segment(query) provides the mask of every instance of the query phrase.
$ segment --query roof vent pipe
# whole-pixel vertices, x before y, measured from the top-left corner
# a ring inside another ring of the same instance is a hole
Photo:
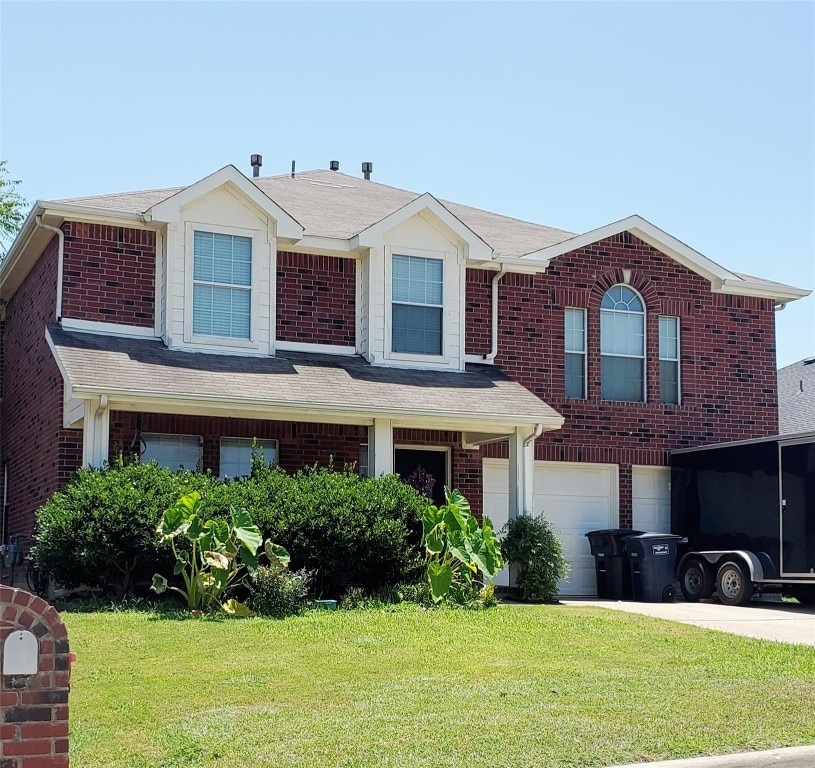
[[[335,160],[331,160],[330,163],[329,167],[331,171],[339,171],[339,161]]]
[[[260,169],[262,165],[262,156],[259,154],[252,154],[250,159],[250,163],[252,167],[253,171],[252,175],[254,179],[255,178],[259,177]]]
[[[370,180],[371,175],[373,167],[372,162],[362,162],[362,170],[363,176],[365,180]]]
[[[291,167],[291,178],[295,178],[295,160],[292,160]]]

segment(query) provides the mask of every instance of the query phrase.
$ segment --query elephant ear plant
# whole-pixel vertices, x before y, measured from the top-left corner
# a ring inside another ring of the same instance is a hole
[[[229,615],[241,616],[250,615],[249,609],[233,598],[225,599],[228,591],[243,582],[246,570],[252,571],[258,567],[261,547],[272,565],[283,568],[288,567],[289,557],[284,548],[267,541],[264,548],[262,535],[245,510],[230,509],[230,521],[219,519],[203,520],[200,515],[201,494],[196,491],[181,497],[173,506],[166,510],[156,531],[162,542],[169,542],[176,559],[173,575],[182,577],[184,588],[168,586],[168,579],[158,573],[153,576],[152,588],[158,595],[169,589],[182,595],[191,611],[205,611],[218,607]],[[179,537],[188,541],[189,549],[175,546]]]
[[[444,599],[452,589],[464,588],[472,592],[480,580],[482,600],[491,596],[493,588],[491,581],[504,565],[500,542],[496,536],[491,521],[484,515],[482,527],[473,515],[468,500],[458,491],[444,488],[446,504],[439,508],[433,505],[428,506],[423,516],[423,538],[426,552],[427,574],[433,599],[437,603]]]

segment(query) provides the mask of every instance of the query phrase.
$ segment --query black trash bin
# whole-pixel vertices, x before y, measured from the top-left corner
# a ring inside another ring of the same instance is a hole
[[[631,592],[635,601],[650,602],[673,602],[675,594],[675,573],[678,543],[683,539],[679,536],[670,534],[652,533],[637,534],[624,537],[623,543],[630,566]]]
[[[589,532],[585,534],[589,541],[591,552],[595,559],[597,590],[598,597],[605,599],[623,600],[632,598],[632,592],[629,561],[622,543],[623,538],[641,534],[641,531],[630,529],[604,529]]]

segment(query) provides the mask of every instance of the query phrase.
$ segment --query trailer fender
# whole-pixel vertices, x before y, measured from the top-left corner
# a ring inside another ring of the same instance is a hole
[[[681,567],[683,562],[688,559],[702,557],[712,565],[726,558],[732,559],[737,558],[741,560],[747,567],[749,571],[751,581],[756,582],[764,582],[764,577],[763,566],[758,558],[754,553],[744,550],[723,550],[721,551],[707,551],[689,552],[683,556],[678,565],[677,572]]]

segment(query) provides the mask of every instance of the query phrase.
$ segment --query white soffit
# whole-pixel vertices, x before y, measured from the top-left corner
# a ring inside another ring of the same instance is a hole
[[[487,243],[430,193],[424,193],[409,203],[358,234],[352,240],[352,250],[361,247],[376,247],[382,244],[386,232],[417,215],[441,231],[447,237],[452,237],[464,243],[468,249],[468,260],[493,260],[493,250]]]
[[[297,241],[303,237],[304,229],[297,221],[246,177],[234,165],[229,165],[189,186],[151,207],[145,214],[146,219],[155,221],[176,222],[181,221],[181,208],[221,187],[228,187],[236,190],[276,222],[276,236],[281,239]]]

